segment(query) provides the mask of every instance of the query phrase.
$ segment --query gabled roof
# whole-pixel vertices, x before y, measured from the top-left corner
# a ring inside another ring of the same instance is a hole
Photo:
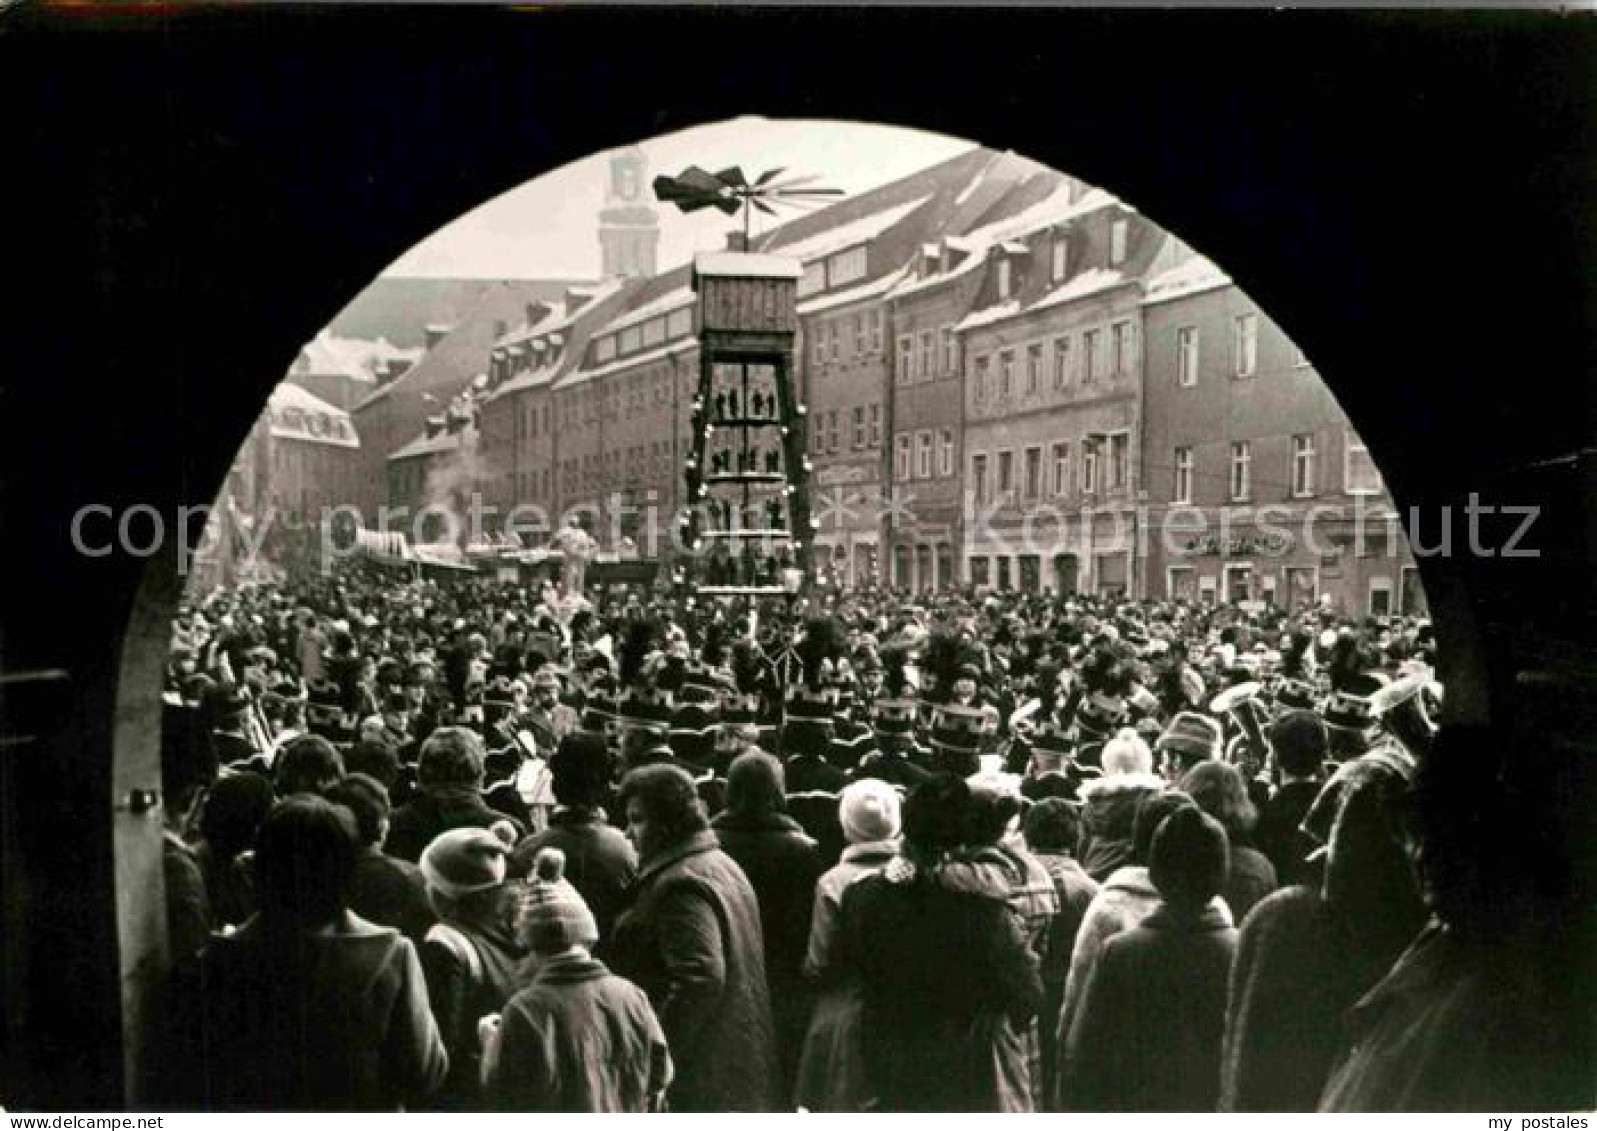
[[[1230,285],[1232,280],[1210,260],[1201,256],[1194,256],[1184,262],[1149,279],[1146,283],[1143,301],[1145,305],[1167,301]]]
[[[387,457],[390,462],[420,456],[428,456],[457,450],[470,441],[466,438],[474,429],[469,427],[453,433],[442,429],[435,435],[430,437],[424,432],[397,450]]]
[[[319,398],[297,385],[285,381],[278,384],[269,396],[266,413],[269,431],[274,438],[297,440],[351,449],[359,447],[359,439],[348,413]]]
[[[762,246],[763,250],[803,261],[809,261],[868,242],[927,204],[933,197],[928,193],[915,199],[883,208],[837,226],[824,229],[805,238],[784,239],[784,229],[777,229]]]
[[[303,345],[292,369],[296,374],[339,375],[365,383],[375,382],[377,366],[393,361],[416,361],[426,352],[421,349],[403,349],[393,345],[385,338],[380,337],[374,341],[336,336],[325,327],[312,341]]]

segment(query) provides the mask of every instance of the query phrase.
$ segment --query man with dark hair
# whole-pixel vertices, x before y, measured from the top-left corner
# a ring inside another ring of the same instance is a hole
[[[1329,750],[1326,724],[1311,710],[1292,710],[1273,721],[1267,737],[1280,772],[1280,783],[1272,797],[1261,808],[1253,836],[1255,847],[1269,859],[1283,885],[1308,882],[1310,870],[1304,861],[1317,845],[1299,827],[1321,789],[1321,771]]]
[[[216,938],[202,956],[200,990],[193,997],[201,1013],[198,1061],[190,1070],[203,1108],[210,1110],[396,1110],[416,1104],[441,1084],[448,1064],[412,944],[390,928],[379,928],[347,912],[346,897],[355,862],[354,822],[349,812],[313,795],[297,794],[279,803],[266,818],[257,841],[255,868],[259,913],[233,935]]]
[[[390,807],[387,791],[376,779],[361,773],[351,773],[327,791],[326,799],[349,810],[355,821],[358,849],[348,895],[349,910],[378,925],[394,927],[419,946],[436,918],[429,903],[420,870],[414,865],[387,855],[381,849],[389,829]]]
[[[673,765],[651,765],[634,770],[623,780],[621,792],[628,832],[642,861],[633,906],[617,920],[612,950],[615,971],[644,988],[655,1008],[679,1071],[667,1095],[672,1111],[776,1111],[786,1106],[781,1095],[757,897],[743,872],[717,845],[691,776]]]
[[[317,735],[304,735],[291,741],[276,758],[273,779],[275,792],[280,799],[303,793],[321,795],[344,776],[344,768],[341,756],[331,742]]]
[[[1040,1028],[1042,1063],[1048,1071],[1056,1062],[1056,1022],[1063,997],[1075,941],[1083,919],[1099,888],[1073,856],[1080,836],[1080,819],[1077,806],[1059,797],[1049,797],[1035,803],[1025,814],[1022,829],[1027,848],[1053,881],[1060,909],[1050,922],[1041,973],[1045,989]]]
[[[418,862],[425,847],[440,834],[453,829],[472,827],[492,830],[497,824],[511,831],[512,839],[519,833],[512,818],[487,806],[481,795],[484,773],[484,756],[480,738],[469,728],[455,726],[436,729],[423,745],[417,768],[418,791],[413,800],[393,812],[386,847],[388,854],[413,863]]]
[[[602,939],[608,939],[615,919],[625,904],[628,890],[637,877],[637,854],[625,835],[610,823],[605,808],[611,792],[612,759],[603,735],[579,731],[564,736],[549,763],[556,806],[549,818],[549,828],[520,842],[511,856],[508,873],[517,880],[528,876],[541,848],[558,847],[565,856],[563,874],[591,908]]]

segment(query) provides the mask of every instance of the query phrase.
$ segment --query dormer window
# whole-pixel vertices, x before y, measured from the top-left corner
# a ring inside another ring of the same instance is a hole
[[[1118,265],[1126,259],[1128,223],[1125,219],[1113,221],[1110,234],[1110,265]]]
[[[997,266],[997,285],[998,297],[1001,302],[1010,299],[1012,288],[1012,265],[1009,257],[1000,257]]]
[[[1069,262],[1068,253],[1068,238],[1062,233],[1056,233],[1052,239],[1050,251],[1050,281],[1056,284],[1063,281],[1068,273]]]

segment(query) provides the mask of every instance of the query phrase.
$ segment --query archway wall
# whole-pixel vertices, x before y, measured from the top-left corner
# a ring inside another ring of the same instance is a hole
[[[1474,485],[1550,504],[1540,529],[1563,534],[1537,562],[1461,559],[1420,563],[1438,623],[1450,712],[1497,710],[1525,667],[1581,670],[1592,489],[1589,465],[1552,463],[1588,443],[1591,389],[1573,360],[1589,356],[1590,323],[1567,315],[1570,290],[1594,277],[1591,239],[1565,195],[1588,185],[1590,133],[1557,91],[1582,83],[1592,32],[1541,21],[1352,20],[1282,13],[1191,18],[1169,13],[927,13],[940,41],[959,44],[958,85],[914,56],[880,50],[904,30],[895,13],[629,13],[625,38],[609,13],[415,13],[385,20],[322,12],[313,21],[243,11],[122,18],[24,13],[0,48],[0,94],[39,113],[7,150],[26,175],[4,185],[11,268],[29,293],[3,315],[10,373],[0,431],[7,583],[2,594],[5,669],[65,668],[75,688],[71,711],[40,731],[24,757],[7,747],[4,851],[5,917],[5,1091],[10,1105],[120,1107],[139,1006],[160,947],[157,918],[116,909],[115,894],[152,874],[150,825],[119,834],[114,805],[121,787],[148,780],[151,673],[137,657],[157,642],[176,589],[146,582],[146,558],[85,556],[71,545],[67,519],[81,507],[207,504],[248,427],[300,344],[404,248],[493,193],[599,148],[752,109],[771,116],[868,118],[981,139],[1106,185],[1224,266],[1318,362],[1404,505],[1458,504]],[[1482,217],[1511,226],[1482,249]],[[117,864],[118,836],[138,856]]]

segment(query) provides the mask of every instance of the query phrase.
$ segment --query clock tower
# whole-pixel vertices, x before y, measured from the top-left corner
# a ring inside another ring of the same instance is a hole
[[[651,201],[647,177],[647,160],[641,148],[633,146],[611,152],[608,157],[608,177],[600,220],[599,238],[602,255],[602,271],[605,278],[648,278],[656,273],[659,236],[658,214]]]

